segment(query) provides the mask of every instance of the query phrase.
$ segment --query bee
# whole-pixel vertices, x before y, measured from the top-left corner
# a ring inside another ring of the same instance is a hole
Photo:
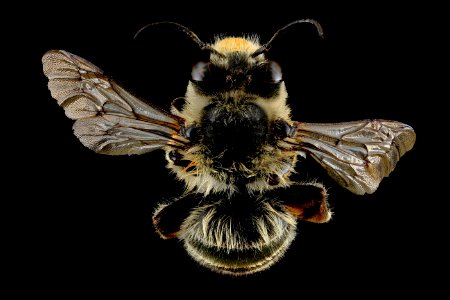
[[[209,61],[195,64],[184,97],[176,98],[171,104],[170,113],[136,97],[104,74],[102,70],[83,58],[62,50],[49,50],[42,58],[44,74],[49,78],[48,87],[52,96],[64,110],[67,117],[74,120],[73,131],[84,146],[100,154],[117,155],[143,154],[159,149],[164,150],[168,168],[185,186],[185,192],[176,199],[157,204],[152,220],[156,231],[163,239],[177,238],[182,241],[187,253],[198,263],[215,272],[233,275],[251,274],[267,269],[282,258],[294,239],[299,221],[322,223],[329,221],[332,215],[327,199],[328,195],[325,187],[319,182],[296,182],[291,179],[299,156],[314,159],[341,186],[358,195],[375,192],[383,178],[391,173],[402,155],[411,150],[415,142],[415,132],[410,126],[396,121],[378,119],[336,123],[307,123],[292,120],[290,107],[287,102],[287,92],[280,66],[268,58],[268,51],[276,36],[290,26],[301,23],[311,23],[322,37],[323,32],[319,23],[312,19],[301,19],[288,24],[277,31],[267,43],[261,44],[256,36],[246,37],[231,36],[216,38],[213,43],[205,43],[193,32],[181,24],[170,22],[153,23],[146,26],[163,25],[172,26],[188,35],[209,57]]]

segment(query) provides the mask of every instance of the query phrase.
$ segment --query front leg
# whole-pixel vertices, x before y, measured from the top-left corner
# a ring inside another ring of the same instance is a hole
[[[273,121],[271,126],[272,138],[275,142],[282,140],[285,138],[290,137],[293,135],[295,128],[288,123],[284,120],[280,119],[276,119],[278,120]]]

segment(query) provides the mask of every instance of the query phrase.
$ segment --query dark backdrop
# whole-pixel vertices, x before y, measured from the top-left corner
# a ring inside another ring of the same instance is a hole
[[[21,155],[10,175],[18,185],[13,187],[13,200],[19,202],[20,212],[15,222],[21,233],[15,237],[18,241],[16,276],[26,283],[23,289],[53,295],[110,295],[139,292],[148,297],[155,297],[155,291],[162,290],[167,297],[178,293],[202,297],[210,296],[207,286],[220,295],[238,295],[244,292],[265,295],[268,289],[284,295],[323,294],[341,292],[345,295],[360,295],[359,288],[370,294],[406,293],[421,290],[432,258],[417,249],[430,246],[434,240],[424,228],[437,207],[423,204],[426,199],[419,197],[424,185],[419,169],[423,163],[420,155],[423,144],[423,111],[413,102],[426,100],[421,46],[427,42],[428,30],[415,20],[421,7],[329,5],[324,4],[291,6],[276,1],[269,5],[247,5],[222,2],[207,4],[165,4],[166,8],[153,8],[151,3],[145,5],[79,3],[47,5],[30,11],[36,21],[27,15],[18,17],[11,49],[22,56],[21,62],[26,64],[19,75],[29,83],[16,88],[27,96],[20,100],[24,113],[19,125],[26,129],[23,146],[11,152]],[[306,24],[292,28],[273,45],[270,56],[282,66],[295,120],[311,122],[334,122],[373,118],[398,120],[415,127],[418,137],[415,148],[401,159],[396,169],[372,195],[356,196],[338,186],[313,162],[306,161],[299,164],[299,172],[308,178],[317,178],[329,188],[329,199],[335,213],[331,222],[321,225],[300,222],[297,237],[283,259],[269,270],[251,276],[236,278],[215,274],[199,266],[188,257],[179,241],[159,239],[151,226],[151,215],[157,203],[179,193],[182,187],[166,170],[162,150],[142,156],[114,157],[98,155],[83,147],[72,133],[72,123],[50,96],[40,62],[42,56],[48,49],[64,49],[91,61],[129,90],[163,108],[168,108],[171,100],[184,94],[192,64],[199,58],[197,48],[181,33],[161,28],[146,31],[136,41],[131,38],[141,26],[151,22],[167,20],[178,22],[189,27],[208,43],[219,33],[237,35],[256,32],[264,42],[280,27],[298,18],[314,18],[322,24],[326,39],[320,40],[312,26]]]

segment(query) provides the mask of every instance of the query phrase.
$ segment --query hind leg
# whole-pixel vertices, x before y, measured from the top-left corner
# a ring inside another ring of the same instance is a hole
[[[288,211],[299,219],[311,222],[320,223],[328,222],[331,218],[332,213],[329,207],[327,199],[327,192],[323,185],[318,183],[296,183],[288,188],[284,188],[273,190],[269,193],[274,195],[271,197],[278,199],[281,203]]]
[[[181,225],[184,221],[190,215],[192,210],[198,205],[202,198],[202,196],[194,193],[183,195],[183,196],[177,199],[170,202],[160,204],[155,211],[153,217],[153,224],[158,234],[164,239],[168,239],[178,237],[180,233],[181,229]]]

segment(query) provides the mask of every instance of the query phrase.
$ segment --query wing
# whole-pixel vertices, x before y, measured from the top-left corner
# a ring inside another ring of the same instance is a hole
[[[44,73],[49,79],[48,87],[52,96],[65,111],[67,117],[76,120],[73,127],[74,133],[85,146],[98,153],[113,155],[134,154],[141,154],[168,146],[178,148],[185,148],[189,141],[180,134],[184,123],[183,119],[165,112],[162,110],[147,104],[133,96],[103,74],[103,71],[89,62],[71,53],[60,50],[51,50],[44,55],[42,59]]]
[[[331,176],[341,185],[356,194],[374,193],[382,179],[391,173],[402,155],[412,149],[416,138],[414,130],[409,126],[400,122],[383,120],[363,120],[353,122],[322,124],[294,122],[290,136],[284,139],[285,144],[283,148],[306,153],[311,156],[324,167]]]

